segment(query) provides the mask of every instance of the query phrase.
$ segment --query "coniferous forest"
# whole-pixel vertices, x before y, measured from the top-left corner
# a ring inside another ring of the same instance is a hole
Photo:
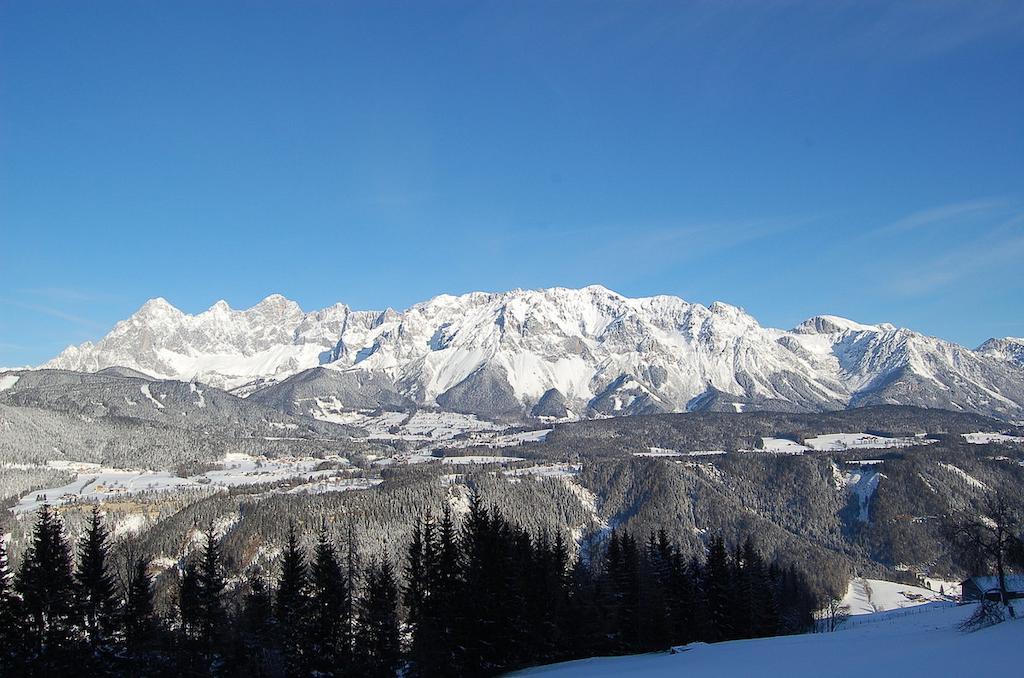
[[[158,608],[148,562],[139,558],[124,568],[113,567],[110,535],[97,508],[77,545],[69,544],[60,517],[46,505],[39,511],[30,547],[13,573],[0,541],[0,673],[5,676],[98,675],[396,676],[483,676],[525,666],[591,656],[665,650],[674,645],[805,632],[812,628],[816,601],[800,572],[764,561],[751,538],[734,545],[713,537],[704,560],[687,560],[663,532],[643,537],[611,531],[600,550],[577,558],[562,534],[532,534],[476,500],[459,522],[448,509],[418,519],[401,563],[380,556],[363,563],[350,535],[345,544],[333,544],[321,528],[307,551],[303,537],[292,526],[273,576],[228,571],[212,525],[190,557],[178,565],[178,589],[164,610]]]

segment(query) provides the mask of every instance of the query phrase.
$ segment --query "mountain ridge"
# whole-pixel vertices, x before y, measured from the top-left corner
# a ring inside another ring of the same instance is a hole
[[[717,301],[706,307],[669,295],[629,298],[597,284],[578,289],[560,288],[440,295],[400,311],[356,311],[341,303],[310,313],[282,295],[272,295],[248,309],[235,310],[222,300],[203,312],[190,316],[158,296],[97,342],[70,347],[42,366],[91,372],[121,366],[161,379],[197,380],[244,395],[260,392],[263,402],[279,400],[274,390],[291,377],[314,368],[370,373],[373,378],[339,379],[317,373],[286,386],[290,402],[277,402],[278,408],[291,411],[301,399],[305,413],[316,416],[335,387],[331,407],[361,409],[407,403],[495,417],[512,417],[532,412],[546,396],[553,412],[584,418],[705,408],[822,411],[866,404],[909,404],[976,412],[1011,420],[1024,420],[1024,374],[1014,338],[989,340],[975,350],[886,323],[868,325],[834,315],[815,315],[788,331],[763,326],[740,307]],[[381,400],[355,391],[370,382]]]

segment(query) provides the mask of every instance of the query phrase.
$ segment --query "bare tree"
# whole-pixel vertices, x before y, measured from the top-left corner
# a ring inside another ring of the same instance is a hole
[[[948,526],[948,534],[952,543],[972,562],[988,571],[994,570],[997,575],[1000,601],[1008,610],[1010,616],[1016,616],[1010,603],[1006,585],[1006,572],[1021,544],[1020,535],[1022,525],[1020,513],[999,493],[987,496],[983,512],[979,514],[963,511],[953,517]]]
[[[823,623],[824,631],[829,632],[835,632],[843,623],[847,621],[850,615],[850,606],[843,604],[841,600],[836,598],[831,598],[824,609],[818,614]]]

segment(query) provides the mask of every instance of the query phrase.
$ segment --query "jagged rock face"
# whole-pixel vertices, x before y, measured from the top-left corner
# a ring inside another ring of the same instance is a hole
[[[491,416],[530,413],[555,390],[562,400],[543,405],[580,416],[603,416],[697,409],[768,409],[818,411],[870,403],[916,404],[977,412],[1012,420],[1024,419],[1024,375],[1007,340],[992,340],[976,351],[889,325],[865,325],[832,316],[813,317],[790,332],[763,327],[741,309],[719,302],[707,307],[670,296],[629,299],[597,285],[577,290],[560,288],[436,297],[402,312],[355,312],[342,305],[306,314],[294,303],[276,295],[245,311],[234,311],[221,302],[200,315],[185,315],[162,300],[151,301],[97,344],[69,348],[47,366],[93,371],[119,365],[162,378],[196,379],[248,394],[270,387],[264,398],[287,411],[295,399],[329,396],[332,389],[344,407],[395,406],[404,401]],[[296,380],[286,397],[272,384],[319,365],[352,378]]]
[[[1024,368],[1024,338],[1007,337],[999,339],[994,338],[988,340],[978,347],[977,352],[987,356],[1010,362],[1020,367]]]

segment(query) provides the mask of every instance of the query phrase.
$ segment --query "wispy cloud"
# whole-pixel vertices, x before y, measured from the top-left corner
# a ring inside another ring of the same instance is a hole
[[[1020,262],[1024,260],[1024,213],[998,226],[987,234],[966,245],[957,245],[944,253],[900,272],[890,281],[890,288],[894,293],[910,296],[929,294],[960,281],[973,277],[998,275],[1008,270],[1019,270]]]
[[[873,234],[891,234],[900,233],[958,222],[978,217],[992,216],[997,212],[1010,206],[1011,202],[1005,198],[985,198],[948,204],[916,212],[875,230]]]
[[[37,288],[29,288],[22,290],[23,293],[56,302],[73,303],[106,301],[112,298],[110,295],[82,289],[58,287],[39,287]]]
[[[102,330],[107,329],[101,324],[90,319],[71,313],[53,307],[17,301],[9,301],[0,301],[0,302],[14,307],[38,313],[66,321],[84,328],[95,330]]]
[[[998,39],[1002,36],[1017,36],[1024,27],[1024,4],[1016,1],[1001,2],[997,1],[981,2],[974,0],[911,0],[906,2],[874,4],[874,11],[862,2],[845,3],[845,8],[872,17],[861,29],[851,32],[850,41],[857,50],[874,58],[901,57],[911,59],[925,59],[939,56],[982,41]]]

